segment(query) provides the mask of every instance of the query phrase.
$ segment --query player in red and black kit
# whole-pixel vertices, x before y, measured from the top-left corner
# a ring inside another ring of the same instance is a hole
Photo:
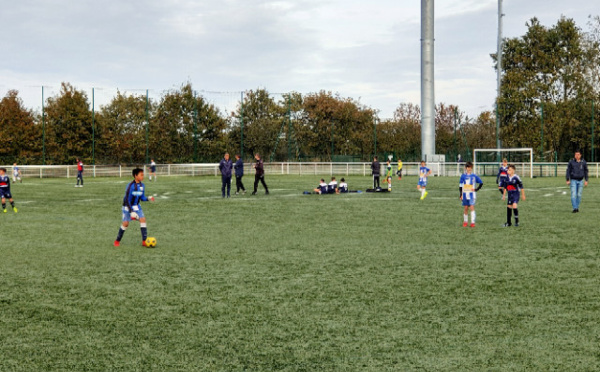
[[[8,199],[14,212],[17,213],[18,211],[14,203],[10,189],[10,178],[6,174],[6,168],[0,168],[0,198],[1,200],[3,213],[7,213],[6,204],[6,199]]]
[[[77,183],[75,187],[83,187],[83,173],[84,169],[83,166],[83,162],[78,158],[77,159]],[[80,183],[81,181],[81,185]]]

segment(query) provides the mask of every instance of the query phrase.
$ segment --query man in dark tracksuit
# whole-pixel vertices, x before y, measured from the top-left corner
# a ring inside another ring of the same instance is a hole
[[[240,155],[236,153],[235,158],[236,156],[236,161],[234,165],[235,174],[236,178],[236,188],[237,190],[235,194],[239,194],[240,190],[241,189],[245,195],[246,191],[246,190],[242,182],[242,178],[244,174],[244,165]]]
[[[378,162],[378,158],[376,155],[371,165],[371,167],[373,178],[373,188],[375,189],[380,188],[380,163]]]
[[[227,189],[227,198],[230,198],[231,182],[233,164],[229,157],[229,153],[226,153],[220,163],[219,167],[222,177],[222,196],[224,199],[226,195],[224,190]]]
[[[567,185],[570,185],[572,206],[573,208],[573,213],[578,213],[582,195],[583,188],[588,185],[588,169],[587,162],[582,157],[580,150],[577,150],[574,155],[574,158],[569,161],[566,173],[566,181]]]
[[[252,194],[252,195],[256,195],[256,194],[258,187],[260,181],[265,189],[265,194],[268,195],[269,193],[268,188],[264,180],[264,167],[263,160],[261,159],[259,153],[255,155],[256,162],[254,165],[255,171],[256,171],[255,175],[254,190]]]

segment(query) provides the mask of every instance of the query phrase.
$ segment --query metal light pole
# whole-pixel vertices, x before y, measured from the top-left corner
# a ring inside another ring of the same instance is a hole
[[[421,103],[422,115],[421,119],[422,143],[422,153],[423,159],[427,160],[427,157],[435,154],[435,98],[434,75],[434,0],[421,0]]]
[[[47,164],[46,163],[46,157],[45,138],[45,111],[44,92],[44,88],[42,85],[42,131],[43,151],[43,165]]]
[[[147,89],[146,92],[146,103],[145,107],[146,125],[146,157],[145,162],[149,164],[149,93]]]
[[[241,146],[240,153],[241,159],[244,159],[244,92],[241,92],[241,106],[240,115],[241,135]]]
[[[499,102],[501,94],[502,65],[503,43],[503,17],[504,15],[502,10],[503,8],[503,0],[498,0],[498,28],[497,51],[497,87],[496,110],[496,147],[501,148],[499,133],[500,131]],[[500,162],[500,154],[498,151],[497,156],[497,161]]]
[[[95,165],[95,88],[92,87],[92,164]]]

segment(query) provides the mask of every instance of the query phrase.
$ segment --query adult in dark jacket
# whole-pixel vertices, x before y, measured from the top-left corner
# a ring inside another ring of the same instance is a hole
[[[571,200],[573,209],[573,213],[578,213],[581,201],[583,188],[588,185],[588,169],[587,162],[582,157],[580,150],[577,150],[574,155],[574,158],[569,161],[566,173],[566,181],[567,185],[570,185],[571,195]]]
[[[236,195],[239,194],[240,190],[241,189],[245,195],[246,191],[246,190],[242,182],[242,178],[244,174],[244,165],[240,155],[236,154],[235,156],[236,160],[234,167],[236,179]]]
[[[264,166],[263,161],[258,153],[255,156],[256,163],[253,166],[255,170],[255,175],[254,190],[252,194],[252,195],[256,195],[256,194],[258,187],[260,181],[265,189],[265,194],[268,195],[269,193],[268,188],[264,180]]]
[[[219,165],[219,169],[221,173],[222,177],[222,197],[225,198],[225,196],[230,197],[231,183],[232,172],[233,164],[230,158],[228,153],[225,153],[224,157],[221,161]],[[227,191],[227,194],[224,192]]]
[[[373,177],[373,188],[375,189],[380,188],[380,163],[378,162],[378,158],[376,155],[371,165],[371,169]]]

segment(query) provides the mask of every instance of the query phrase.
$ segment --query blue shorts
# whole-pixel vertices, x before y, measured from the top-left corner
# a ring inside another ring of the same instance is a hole
[[[465,198],[463,194],[462,205],[463,206],[474,206],[476,203],[476,199],[477,198],[473,197],[469,199]]]
[[[129,222],[132,220],[131,217],[129,208],[125,206],[123,206],[122,209],[122,221],[125,222]],[[137,212],[136,210],[136,212],[138,215],[138,220],[145,217],[142,209],[140,205]]]
[[[518,203],[520,199],[520,192],[518,191],[507,191],[507,205],[510,205]]]
[[[150,170],[153,174],[154,173],[156,172],[156,167],[151,167]]]
[[[419,181],[418,184],[418,186],[422,187],[426,187],[427,185],[427,181]]]
[[[12,197],[10,190],[11,189],[0,189],[0,198],[6,198],[11,199]]]

